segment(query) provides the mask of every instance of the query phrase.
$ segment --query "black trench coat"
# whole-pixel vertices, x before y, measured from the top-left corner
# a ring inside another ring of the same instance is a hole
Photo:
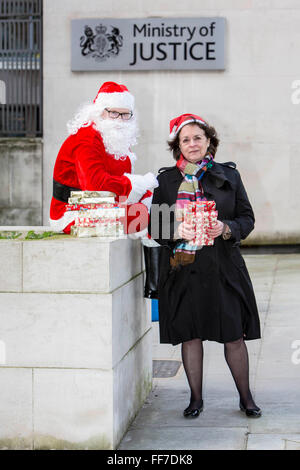
[[[181,266],[175,270],[170,268],[170,257],[177,242],[173,240],[176,224],[174,220],[174,212],[171,212],[170,225],[170,234],[166,236],[164,231],[169,225],[165,217],[158,217],[154,205],[166,204],[170,207],[175,205],[178,190],[183,178],[176,166],[165,169],[158,175],[159,187],[154,191],[149,228],[149,233],[162,247],[160,255],[160,268],[158,292],[160,337],[161,343],[170,343],[174,345],[196,338],[224,343],[236,340],[242,337],[247,340],[260,338],[260,326],[257,306],[251,280],[239,247],[241,239],[245,239],[254,228],[254,215],[239,173],[234,163],[214,163],[213,167],[207,170],[202,180],[205,197],[209,200],[215,200],[218,213],[218,219],[226,223],[231,229],[232,235],[229,240],[223,240],[222,236],[215,238],[213,246],[206,246],[196,252],[195,260],[192,264]]]

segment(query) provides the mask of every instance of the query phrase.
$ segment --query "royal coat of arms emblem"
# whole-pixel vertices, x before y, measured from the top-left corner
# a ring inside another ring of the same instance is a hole
[[[123,37],[120,33],[120,31],[118,28],[111,26],[109,32],[107,26],[100,24],[95,28],[95,33],[90,26],[86,25],[84,31],[84,36],[81,36],[80,40],[81,54],[84,56],[90,56],[97,61],[103,61],[110,57],[116,56],[119,54],[120,50],[123,45]]]

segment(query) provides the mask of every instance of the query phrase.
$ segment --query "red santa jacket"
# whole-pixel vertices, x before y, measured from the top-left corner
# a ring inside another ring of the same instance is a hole
[[[53,228],[57,230],[62,230],[66,233],[70,233],[70,227],[74,224],[75,214],[70,211],[65,211],[65,206],[69,190],[111,191],[117,195],[117,201],[121,195],[127,198],[132,188],[131,181],[123,173],[132,173],[132,163],[129,156],[117,160],[106,151],[100,133],[91,126],[80,128],[77,133],[68,137],[62,145],[56,159],[53,176],[53,195],[50,207],[50,223]],[[126,216],[124,221],[125,229],[125,233],[128,233],[128,226],[134,227],[134,231],[138,231],[142,230],[147,226],[148,220],[148,212],[145,205],[140,203],[126,206]],[[132,222],[137,216],[141,222],[137,226]],[[145,197],[150,196],[149,190]]]

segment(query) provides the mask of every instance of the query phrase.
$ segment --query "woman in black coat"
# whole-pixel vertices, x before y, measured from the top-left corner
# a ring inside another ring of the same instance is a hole
[[[152,238],[161,245],[159,285],[158,290],[160,339],[161,343],[182,344],[182,360],[191,391],[190,405],[183,411],[185,417],[197,417],[203,408],[202,391],[203,363],[203,340],[217,341],[224,344],[224,354],[238,390],[240,398],[240,409],[249,416],[259,417],[262,411],[255,403],[249,387],[249,373],[248,354],[245,340],[260,339],[260,326],[256,302],[251,281],[244,261],[239,248],[240,240],[245,239],[254,228],[254,214],[235,163],[217,163],[214,158],[219,142],[215,129],[207,124],[200,116],[186,114],[171,120],[169,145],[176,162],[175,166],[162,169],[158,177],[159,187],[154,190],[149,229]],[[218,212],[217,221],[205,231],[213,240],[213,245],[195,246],[192,241],[195,236],[195,226],[183,216],[184,205],[190,201],[214,201]]]

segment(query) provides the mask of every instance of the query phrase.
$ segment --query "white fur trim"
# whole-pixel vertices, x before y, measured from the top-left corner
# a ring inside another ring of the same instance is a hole
[[[169,139],[167,140],[171,141],[175,140],[176,136],[176,135],[175,131],[172,131],[169,136]]]
[[[205,125],[203,126],[207,126],[207,123],[204,121],[197,119],[190,119],[192,120],[187,120],[181,123],[181,125],[176,129],[173,128],[171,134],[170,132],[169,139],[167,139],[171,141],[175,140],[176,137],[181,129],[186,125],[192,123],[199,123]]]
[[[133,239],[137,239],[141,238],[142,239],[146,239],[147,237],[148,229],[146,228],[142,230],[142,231],[129,234],[128,233],[129,238]]]
[[[153,194],[152,192],[151,196],[148,197],[141,200],[140,202],[144,204],[147,208],[149,213],[150,211],[151,206],[152,204]]]
[[[53,231],[60,232],[64,230],[69,224],[75,220],[78,214],[78,211],[66,211],[63,216],[59,219],[55,220],[50,218],[49,221]]]
[[[104,93],[103,92],[99,94],[95,102],[95,103],[103,108],[125,108],[133,111],[134,107],[134,97],[129,92],[125,91],[124,92]]]
[[[136,154],[130,151],[128,153],[128,157],[130,158],[131,164],[131,173],[135,173],[134,172],[135,161],[137,160]]]
[[[142,241],[141,239],[143,245],[150,247],[156,247],[160,246],[156,241],[151,238],[149,239],[148,237],[144,237],[143,239],[142,237]]]

